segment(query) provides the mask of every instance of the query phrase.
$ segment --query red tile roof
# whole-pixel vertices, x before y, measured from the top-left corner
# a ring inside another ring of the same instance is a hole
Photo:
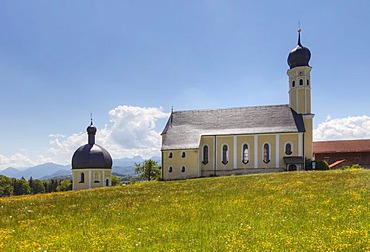
[[[344,140],[330,141],[326,141],[314,142],[313,145],[313,152],[316,153],[338,153],[359,152],[370,152],[370,139],[365,139],[361,140]]]

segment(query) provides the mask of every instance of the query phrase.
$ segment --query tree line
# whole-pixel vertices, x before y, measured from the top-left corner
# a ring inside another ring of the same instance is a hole
[[[7,177],[3,175],[0,175],[0,197],[16,195],[21,195],[34,194],[55,192],[72,190],[72,180],[61,180],[53,179],[46,181],[42,181],[37,179],[33,179],[31,176],[29,180],[26,180],[23,176],[21,179],[11,178]]]

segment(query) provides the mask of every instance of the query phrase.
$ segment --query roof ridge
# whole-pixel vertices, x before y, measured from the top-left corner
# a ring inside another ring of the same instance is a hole
[[[225,108],[213,109],[203,109],[189,110],[185,110],[175,111],[172,113],[188,113],[205,112],[221,111],[230,110],[236,110],[248,108],[253,108],[276,107],[289,107],[289,105],[287,104],[281,104],[277,105],[268,105],[254,106],[236,107]]]

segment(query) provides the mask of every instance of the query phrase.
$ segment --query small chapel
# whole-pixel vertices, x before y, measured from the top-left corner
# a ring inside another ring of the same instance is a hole
[[[301,29],[298,29],[298,42],[296,47],[289,53],[287,61],[289,68],[287,72],[289,83],[289,104],[281,105],[259,106],[205,110],[172,111],[162,134],[162,168],[161,179],[166,180],[184,179],[200,177],[239,174],[259,173],[304,170],[305,159],[313,159],[313,119],[314,115],[311,111],[311,82],[310,74],[312,69],[309,64],[311,56],[310,50],[301,44]]]
[[[94,188],[107,186],[111,186],[111,178],[112,160],[111,156],[108,151],[99,145],[95,144],[95,137],[97,130],[93,123],[91,118],[91,124],[87,128],[88,139],[88,143],[79,147],[74,153],[72,157],[72,189],[77,190]]]

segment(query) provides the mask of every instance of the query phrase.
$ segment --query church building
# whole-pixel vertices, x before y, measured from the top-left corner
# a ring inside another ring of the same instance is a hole
[[[93,124],[92,119],[90,124],[87,128],[88,139],[88,143],[78,148],[73,155],[72,160],[72,182],[73,190],[77,190],[93,188],[107,186],[111,186],[111,178],[112,160],[111,156],[107,150],[100,146],[95,143],[95,137],[97,129]]]
[[[167,123],[162,133],[162,172],[161,176],[163,180],[183,179],[210,176],[286,171],[303,170],[306,157],[312,160],[313,154],[313,120],[314,114],[311,113],[311,85],[310,78],[311,68],[309,64],[311,54],[308,48],[301,45],[300,28],[298,34],[298,45],[289,53],[288,60],[289,68],[287,72],[289,79],[289,104],[284,105],[258,106],[209,110],[172,111]]]

